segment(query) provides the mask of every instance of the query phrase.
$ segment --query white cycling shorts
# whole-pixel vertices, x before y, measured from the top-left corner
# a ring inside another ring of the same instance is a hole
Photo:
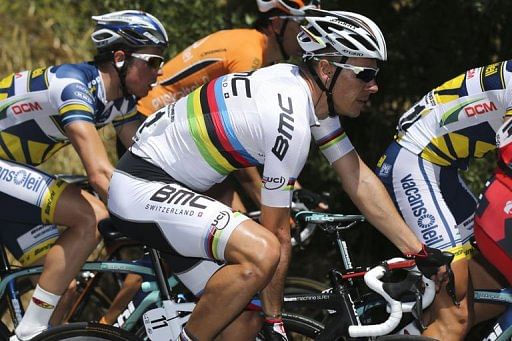
[[[112,177],[109,189],[108,207],[116,226],[121,232],[154,248],[183,256],[225,261],[225,249],[231,234],[238,225],[249,218],[238,212],[234,212],[227,206],[211,198],[193,191],[175,182],[150,181],[116,170]]]

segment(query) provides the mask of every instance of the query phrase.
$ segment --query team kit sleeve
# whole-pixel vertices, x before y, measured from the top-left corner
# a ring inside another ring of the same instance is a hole
[[[285,87],[280,91],[270,83],[266,88],[265,94],[259,98],[266,99],[259,106],[263,115],[262,120],[265,145],[265,158],[262,183],[261,201],[263,205],[274,207],[289,207],[295,182],[307,159],[311,138],[310,128],[304,111],[308,109],[307,95],[290,87]]]
[[[93,97],[85,84],[78,79],[70,78],[56,78],[49,87],[51,100],[56,106],[62,122],[62,127],[66,126],[72,122],[77,121],[82,121],[94,124],[95,122],[94,118],[95,102]]]
[[[319,126],[315,126],[311,128],[311,132],[318,147],[331,165],[336,161],[354,149],[352,144],[340,122],[339,117],[328,117],[318,122],[320,122]]]

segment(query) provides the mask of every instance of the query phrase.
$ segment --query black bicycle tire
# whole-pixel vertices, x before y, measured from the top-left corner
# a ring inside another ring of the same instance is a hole
[[[287,277],[285,282],[284,295],[311,294],[318,294],[328,289],[327,285],[321,282],[303,277]],[[329,315],[327,310],[319,308],[306,304],[299,306],[289,306],[285,304],[283,308],[284,311],[291,314],[295,314],[301,316],[305,316],[319,322],[323,323]]]
[[[285,278],[285,294],[287,293],[286,291],[288,288],[288,294],[303,293],[318,293],[328,289],[327,285],[321,282],[311,279],[303,277],[298,277],[290,276]],[[290,292],[290,289],[294,289],[294,292]],[[295,290],[295,288],[298,289],[300,290]]]
[[[72,323],[55,327],[35,337],[30,341],[99,341],[103,340],[112,341],[139,341],[139,339],[133,334],[121,329],[109,325],[87,322],[80,322],[76,323]]]
[[[325,328],[322,324],[308,317],[296,314],[283,313],[282,317],[284,325],[285,330],[289,341],[296,340],[314,340],[318,334]],[[256,339],[261,341],[265,340],[265,339],[261,331]]]
[[[315,320],[308,317],[296,314],[287,313],[283,313],[282,317],[287,333],[294,333],[314,339],[320,332],[324,330],[324,325]]]
[[[385,335],[387,336],[382,336],[377,338],[377,340],[384,341],[439,341],[436,339],[419,335]]]

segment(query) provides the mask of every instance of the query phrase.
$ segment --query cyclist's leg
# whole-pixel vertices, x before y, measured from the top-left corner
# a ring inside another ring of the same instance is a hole
[[[106,324],[114,324],[117,320],[117,318],[126,308],[140,289],[140,287],[143,281],[142,276],[135,274],[127,274],[125,279],[121,288],[113,300],[108,310],[105,314],[100,320],[99,323]]]
[[[224,265],[213,261],[196,258],[191,258],[173,255],[168,255],[166,258],[167,263],[173,264],[173,272],[179,279],[195,296],[200,298],[209,279],[214,274]],[[260,315],[261,306],[258,303],[254,310],[244,311],[225,328],[219,334],[216,340],[251,340],[255,339],[257,334],[261,327],[263,321]]]
[[[227,265],[223,267],[212,276],[207,283],[205,289],[197,306],[187,325],[192,334],[201,339],[209,339],[217,334],[235,317],[240,313],[254,295],[266,285],[276,267],[279,253],[277,241],[271,233],[251,220],[246,220],[234,230],[227,244],[225,254]],[[224,307],[225,302],[230,302],[230,313],[226,314],[225,308],[219,311],[218,307]],[[206,320],[208,325],[204,325]]]
[[[111,324],[115,323],[117,318],[133,298],[140,288],[142,281],[142,276],[135,274],[127,274],[121,289],[113,300],[111,305],[108,310],[99,322],[105,324]],[[225,181],[210,188],[205,194],[231,207],[235,211],[246,212],[246,209],[238,194],[231,185],[227,178]],[[174,264],[170,263],[171,267]]]
[[[472,314],[467,300],[469,279],[468,268],[468,261],[465,257],[465,248],[462,244],[468,240],[462,240],[456,219],[448,206],[440,185],[441,181],[455,186],[449,190],[459,191],[458,205],[465,205],[469,213],[466,217],[465,222],[471,221],[471,215],[475,205],[471,195],[464,190],[459,184],[457,170],[437,166],[396,145],[387,150],[386,159],[378,170],[378,174],[390,191],[404,219],[422,242],[429,246],[458,253],[452,265],[456,281],[456,294],[461,306],[456,306],[444,289],[439,292],[429,312],[432,322],[425,331],[424,335],[444,340],[457,340],[462,339],[470,327]]]
[[[196,193],[169,180],[166,184],[161,181],[144,180],[116,171],[111,180],[109,194],[109,207],[113,221],[120,230],[127,235],[162,251],[175,253],[188,257],[196,257],[228,262],[225,266],[218,270],[208,281],[202,296],[190,318],[187,327],[189,332],[200,339],[211,339],[239,314],[256,292],[264,287],[273,274],[279,258],[278,241],[273,235],[261,226],[238,213],[233,213],[230,208],[208,197]],[[127,170],[131,170],[131,164],[124,164]]]
[[[45,257],[51,247],[59,237],[60,233],[56,225],[46,225],[40,224],[36,226],[10,222],[2,223],[2,229],[0,232],[0,237],[3,243],[11,253],[19,262],[23,266],[39,265],[44,264]],[[64,317],[74,300],[76,291],[76,281],[72,280],[65,293],[61,298],[54,312],[50,321],[50,325],[57,325],[62,323]],[[31,280],[35,286],[39,280],[39,276],[32,276]]]
[[[66,289],[78,270],[98,241],[98,236],[96,226],[97,220],[107,217],[107,211],[101,202],[93,196],[87,193],[82,193],[78,187],[67,184],[35,168],[4,160],[0,160],[2,171],[14,175],[10,177],[5,177],[0,189],[1,201],[3,207],[2,218],[8,221],[31,224],[55,224],[69,226],[46,255],[45,267],[25,315],[17,329],[17,334],[27,338],[47,328],[49,319],[60,296]]]

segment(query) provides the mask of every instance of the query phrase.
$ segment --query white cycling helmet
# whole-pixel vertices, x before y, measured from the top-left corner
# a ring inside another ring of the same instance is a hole
[[[311,0],[306,5],[306,1],[300,0],[256,0],[260,12],[268,12],[274,9],[278,10],[282,12],[286,15],[297,16],[304,16],[305,14],[304,10],[312,8],[320,8],[320,0]]]
[[[108,51],[117,48],[122,47],[130,49],[138,49],[149,46],[164,48],[168,47],[168,37],[165,29],[159,20],[150,14],[145,12],[132,10],[125,10],[91,17],[98,23],[91,37],[96,47],[99,51]]]
[[[368,58],[372,58],[384,61],[387,59],[387,53],[386,44],[382,33],[378,26],[370,19],[362,15],[356,13],[341,11],[329,11],[317,9],[310,9],[306,11],[307,26],[303,27],[297,38],[300,46],[304,52],[303,57],[306,59],[318,56],[335,56]],[[320,52],[328,47],[332,47],[336,51],[324,52]]]

